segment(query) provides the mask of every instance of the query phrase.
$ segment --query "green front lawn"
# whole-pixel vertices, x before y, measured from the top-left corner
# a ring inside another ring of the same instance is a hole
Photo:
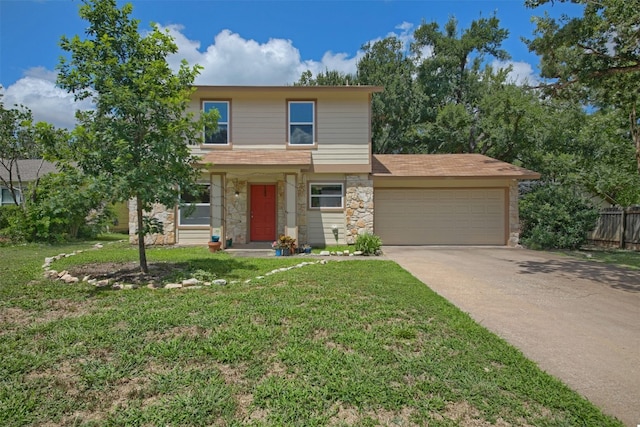
[[[329,261],[254,279],[274,269],[310,260],[303,257],[257,259],[235,258],[223,253],[209,254],[205,248],[149,249],[149,260],[175,263],[185,270],[200,271],[236,282],[226,286],[189,290],[141,289],[125,291],[98,290],[86,284],[65,284],[43,281],[41,266],[44,257],[80,248],[76,247],[25,246],[0,248],[3,269],[0,292],[0,426],[42,425],[223,426],[341,425],[520,426],[621,426],[560,382],[546,374],[514,348],[480,326],[391,261]],[[56,269],[94,262],[122,262],[136,259],[136,250],[120,242],[53,263]]]
[[[640,251],[621,250],[611,249],[593,249],[591,250],[569,251],[563,253],[579,259],[593,261],[597,261],[635,269],[640,269]]]

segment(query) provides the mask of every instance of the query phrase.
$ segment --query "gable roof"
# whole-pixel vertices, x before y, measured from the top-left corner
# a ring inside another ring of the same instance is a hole
[[[458,177],[465,178],[474,177],[497,178],[528,179],[539,179],[541,174],[479,154],[377,154],[372,156],[372,175],[379,177],[431,177],[435,178],[450,177]]]
[[[11,176],[16,183],[18,176],[18,169],[19,169],[21,180],[24,182],[34,181],[46,174],[58,171],[54,163],[40,159],[26,159],[22,160],[18,160],[11,164]],[[9,159],[0,159],[0,177],[4,180],[8,181],[10,179],[8,170],[3,165],[9,166]]]

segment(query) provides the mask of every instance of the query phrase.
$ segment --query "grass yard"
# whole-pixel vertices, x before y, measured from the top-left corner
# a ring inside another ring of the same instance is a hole
[[[595,249],[591,250],[586,250],[563,252],[564,254],[584,260],[597,261],[621,266],[633,269],[640,269],[640,251],[634,251],[610,249]]]
[[[205,248],[149,249],[149,262],[171,262],[177,265],[176,278],[186,275],[180,271],[199,272],[236,282],[225,286],[191,290],[141,289],[123,291],[99,290],[86,284],[62,284],[41,279],[43,257],[91,246],[85,245],[0,247],[0,360],[0,426],[204,426],[284,426],[364,426],[387,425],[410,426],[622,426],[557,380],[539,370],[517,350],[477,324],[394,263],[380,260],[340,261],[312,265],[256,279],[268,271],[302,261],[296,257],[257,259],[232,257],[223,253],[209,254]],[[120,242],[53,263],[56,270],[95,262],[126,262],[136,259],[136,250]]]

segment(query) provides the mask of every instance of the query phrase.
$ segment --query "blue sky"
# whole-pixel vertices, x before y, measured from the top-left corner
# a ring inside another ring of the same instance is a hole
[[[577,14],[580,9],[571,5],[557,3],[553,6],[531,10],[524,7],[524,0],[374,1],[321,1],[299,0],[280,1],[166,0],[133,0],[133,16],[141,21],[141,28],[147,28],[152,21],[171,31],[179,47],[179,53],[169,61],[176,65],[183,57],[191,64],[198,63],[205,66],[197,84],[276,85],[293,83],[306,68],[318,73],[327,68],[354,73],[364,43],[380,39],[393,34],[410,43],[413,31],[423,22],[437,21],[441,26],[452,16],[457,18],[461,29],[468,27],[472,20],[496,14],[510,35],[502,46],[512,55],[513,78],[535,80],[538,58],[528,52],[520,37],[532,37],[534,27],[530,16],[543,14],[546,10],[556,17],[562,13]],[[0,80],[5,108],[19,102],[32,109],[37,119],[68,127],[73,126],[73,110],[79,107],[68,95],[55,86],[55,68],[62,52],[58,45],[61,36],[83,35],[86,22],[79,18],[77,11],[81,3],[77,0],[0,0]]]

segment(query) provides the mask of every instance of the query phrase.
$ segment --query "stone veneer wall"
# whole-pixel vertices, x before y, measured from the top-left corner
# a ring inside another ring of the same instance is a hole
[[[509,228],[509,238],[507,244],[510,247],[518,247],[519,245],[520,222],[519,221],[519,189],[517,180],[511,180],[509,188],[509,210],[508,214]]]
[[[226,202],[225,223],[225,238],[232,238],[235,244],[244,244],[248,243],[247,229],[248,195],[249,188],[246,180],[240,180],[236,178],[226,180],[225,197]],[[239,193],[238,197],[234,196],[237,190]]]
[[[307,182],[305,174],[298,174],[297,179],[297,192],[296,199],[297,204],[296,208],[297,216],[296,221],[298,228],[298,243],[301,245],[308,243],[307,216]]]
[[[175,209],[169,209],[165,206],[160,204],[154,204],[150,212],[145,212],[145,215],[155,218],[162,222],[163,226],[163,234],[154,234],[145,236],[145,245],[172,245],[176,243],[175,227],[176,223],[175,213]],[[136,245],[138,241],[137,228],[137,203],[135,199],[129,200],[129,242]]]
[[[367,175],[346,175],[346,196],[345,201],[346,213],[346,240],[347,244],[354,244],[358,235],[367,232],[373,232],[374,199],[373,182]]]

